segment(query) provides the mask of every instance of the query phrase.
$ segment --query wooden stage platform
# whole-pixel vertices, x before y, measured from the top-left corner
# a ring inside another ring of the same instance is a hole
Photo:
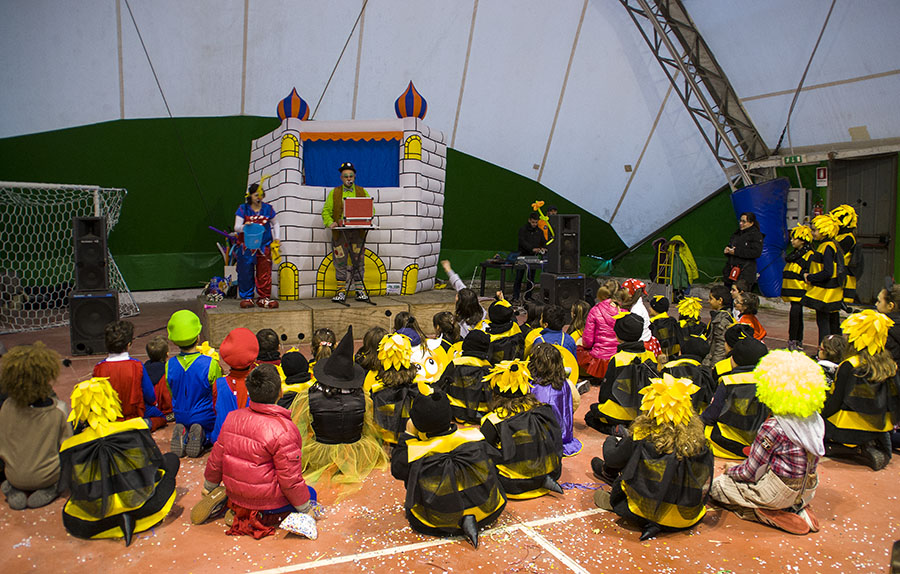
[[[400,312],[407,311],[417,318],[421,327],[429,334],[432,330],[432,318],[435,313],[454,310],[456,292],[452,289],[439,289],[408,295],[379,296],[371,298],[377,305],[358,302],[352,298],[348,299],[349,308],[333,302],[328,298],[317,298],[298,301],[279,301],[279,309],[241,309],[237,299],[227,299],[220,302],[213,308],[204,309],[201,318],[211,345],[218,347],[229,332],[236,327],[245,327],[254,332],[264,328],[272,328],[289,345],[308,343],[316,329],[326,327],[333,329],[339,340],[349,325],[353,325],[354,339],[361,339],[367,330],[374,326],[380,326],[388,330],[392,329],[394,316]]]

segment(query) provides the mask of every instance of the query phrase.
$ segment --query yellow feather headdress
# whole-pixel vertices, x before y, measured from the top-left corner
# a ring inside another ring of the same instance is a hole
[[[847,336],[849,341],[859,351],[867,349],[870,355],[874,355],[884,349],[889,329],[894,325],[894,321],[885,315],[870,309],[868,309],[851,315],[841,323],[841,329]]]
[[[394,369],[409,368],[411,364],[412,348],[410,340],[406,335],[395,333],[383,337],[378,347],[378,353],[377,357],[385,370],[393,368]]]
[[[830,214],[836,218],[842,227],[855,228],[857,227],[858,217],[854,208],[849,205],[843,204],[831,210]]]
[[[639,391],[644,396],[641,403],[640,408],[656,421],[659,426],[669,421],[676,425],[687,424],[692,416],[692,407],[691,396],[699,390],[698,386],[693,384],[689,378],[676,378],[666,372],[661,378],[650,378],[650,384]]]
[[[682,318],[686,317],[695,319],[699,319],[702,308],[702,303],[700,298],[694,297],[684,297],[678,304],[677,308],[679,313]]]
[[[813,225],[820,234],[827,238],[834,238],[837,234],[840,227],[840,223],[831,213],[816,216],[812,221]]]
[[[780,349],[772,351],[762,358],[754,370],[757,398],[776,415],[791,415],[805,418],[821,410],[825,401],[828,384],[821,366],[804,353]]]
[[[531,391],[532,386],[531,381],[532,377],[528,369],[528,362],[517,359],[502,361],[493,367],[483,379],[489,382],[491,386],[503,393],[514,394],[512,393],[526,394]]]
[[[807,242],[811,242],[813,238],[812,237],[812,232],[810,228],[804,225],[798,225],[790,230],[790,239],[798,239]]]
[[[101,425],[122,418],[121,404],[117,393],[110,384],[108,378],[102,377],[95,377],[76,384],[71,395],[71,403],[72,409],[67,420],[76,424],[86,422],[95,430]]]

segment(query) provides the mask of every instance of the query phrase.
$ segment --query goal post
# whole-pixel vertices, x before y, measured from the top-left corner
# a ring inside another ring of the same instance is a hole
[[[44,329],[68,324],[68,299],[75,286],[75,266],[72,225],[75,217],[105,217],[108,236],[118,221],[127,189],[94,186],[0,181],[0,261],[0,334]],[[119,296],[119,315],[123,317],[135,316],[140,311],[112,256],[107,250],[109,285]]]

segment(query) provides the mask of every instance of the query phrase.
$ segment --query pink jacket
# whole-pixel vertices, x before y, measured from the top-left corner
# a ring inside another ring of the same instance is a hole
[[[583,347],[590,351],[591,357],[608,360],[616,353],[618,345],[614,330],[615,319],[613,317],[620,312],[618,306],[613,303],[611,299],[606,299],[593,306],[587,316],[585,326],[582,337]]]
[[[240,506],[254,510],[272,510],[288,505],[301,506],[309,500],[309,491],[302,475],[301,450],[301,436],[297,427],[292,423],[289,411],[274,404],[261,404],[250,401],[248,408],[231,412],[226,419],[208,460],[204,476],[207,481],[214,483],[224,482],[228,497]]]

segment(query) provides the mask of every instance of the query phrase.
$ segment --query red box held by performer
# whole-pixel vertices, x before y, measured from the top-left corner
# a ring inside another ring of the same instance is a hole
[[[350,197],[344,199],[344,213],[343,226],[371,226],[373,217],[373,198],[369,197]]]

